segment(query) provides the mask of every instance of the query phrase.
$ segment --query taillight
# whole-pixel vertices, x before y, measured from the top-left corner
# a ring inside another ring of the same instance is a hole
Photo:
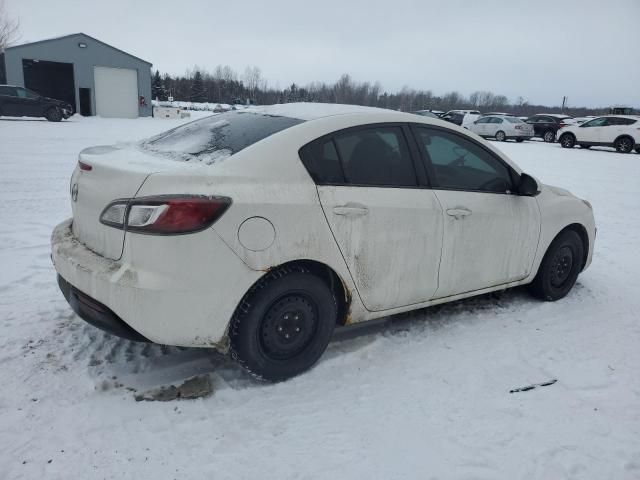
[[[515,128],[517,130],[521,130],[524,128],[520,125],[516,125]]]
[[[80,161],[78,161],[79,168],[84,171],[90,171],[92,170],[92,166],[84,162]]]
[[[191,233],[206,229],[221,217],[232,203],[230,197],[212,196],[167,195],[159,196],[116,200],[105,208],[100,217],[100,222],[111,227],[123,229],[133,232],[140,233],[167,235]]]

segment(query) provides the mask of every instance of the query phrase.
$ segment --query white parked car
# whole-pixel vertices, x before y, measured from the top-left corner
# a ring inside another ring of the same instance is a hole
[[[509,139],[513,139],[519,142],[530,139],[534,134],[533,126],[514,116],[490,115],[481,117],[466,127],[481,137],[490,138],[494,138],[499,141],[505,141]]]
[[[569,125],[564,127],[558,131],[558,136],[561,147],[572,148],[577,144],[584,148],[589,148],[593,146],[601,146],[612,147],[621,153],[628,153],[635,149],[640,154],[640,117],[628,115],[610,115],[596,118],[579,124]]]
[[[287,104],[223,113],[183,125],[135,146],[103,146],[83,150],[69,184],[73,217],[56,227],[52,236],[52,256],[62,291],[77,314],[94,325],[130,339],[182,346],[212,347],[228,353],[255,376],[276,382],[311,368],[324,351],[336,327],[525,284],[540,298],[557,301],[570,291],[579,273],[591,263],[596,230],[591,205],[563,189],[544,185],[525,173],[499,150],[464,129],[442,121],[394,111],[342,105]]]

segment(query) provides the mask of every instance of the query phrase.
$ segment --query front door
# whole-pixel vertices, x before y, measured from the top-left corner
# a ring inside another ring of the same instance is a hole
[[[480,144],[458,134],[434,128],[415,127],[415,132],[431,174],[435,179],[435,192],[445,214],[443,246],[439,274],[439,285],[435,297],[440,298],[496,286],[523,279],[531,272],[540,230],[540,215],[536,198],[514,195],[514,173],[502,160]]]
[[[329,169],[332,164],[334,173],[315,175],[319,197],[326,219],[355,284],[361,299],[368,310],[380,311],[427,301],[434,296],[438,285],[438,275],[443,233],[443,213],[434,191],[418,185],[417,167],[421,167],[409,147],[410,133],[407,127],[395,125],[379,125],[346,130],[314,142],[302,157],[309,170]],[[310,162],[315,162],[320,168],[309,167]]]
[[[607,123],[607,117],[602,117],[583,123],[576,131],[576,138],[578,143],[582,142],[589,143],[597,143],[602,141],[603,131],[606,127]]]

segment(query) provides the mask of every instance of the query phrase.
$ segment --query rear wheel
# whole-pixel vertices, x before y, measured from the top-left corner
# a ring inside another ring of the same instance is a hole
[[[635,148],[635,152],[640,154],[640,146],[639,146]]]
[[[55,122],[60,122],[62,119],[62,112],[59,108],[55,107],[52,107],[45,112],[45,117],[48,121]]]
[[[503,142],[506,141],[506,136],[504,132],[502,131],[498,131],[495,136],[496,140]]]
[[[229,331],[231,357],[257,378],[275,382],[285,380],[301,373],[312,367],[320,357],[330,341],[337,318],[337,301],[332,291],[323,280],[301,267],[281,267],[262,278],[244,297],[233,316]]]
[[[614,146],[617,152],[622,153],[629,153],[633,150],[634,146],[633,140],[629,137],[623,137],[615,140]]]
[[[518,138],[515,140],[519,143],[523,142],[525,140],[521,138]]]
[[[556,133],[552,130],[548,130],[544,132],[543,137],[544,141],[548,143],[552,143],[554,142],[556,137]]]
[[[537,274],[530,286],[530,290],[535,296],[548,301],[554,301],[566,296],[573,286],[581,270],[584,256],[584,246],[579,235],[574,230],[565,230],[559,234],[549,247],[542,261]]]
[[[572,148],[575,146],[576,140],[574,135],[570,133],[565,133],[559,138],[560,143],[563,148]]]
[[[584,149],[588,149],[591,148],[591,145],[580,144],[580,147]]]

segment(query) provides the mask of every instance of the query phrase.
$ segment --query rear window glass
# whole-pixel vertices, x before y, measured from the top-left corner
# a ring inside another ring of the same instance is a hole
[[[514,117],[504,117],[505,119],[506,120],[511,123],[524,123],[521,119]]]
[[[163,133],[142,143],[144,149],[169,156],[177,160],[188,161],[196,161],[208,164],[214,164],[269,136],[303,122],[303,120],[288,117],[269,115],[253,112],[241,112],[234,111],[211,116],[186,124]]]

